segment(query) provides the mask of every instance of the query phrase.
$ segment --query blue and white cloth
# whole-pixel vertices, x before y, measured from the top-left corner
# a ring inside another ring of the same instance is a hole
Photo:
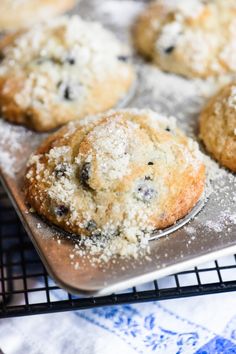
[[[151,353],[166,354],[231,354],[236,353],[236,293],[228,293],[208,296],[130,305],[107,307],[81,311],[0,320],[0,346],[4,354],[130,354],[147,354]]]

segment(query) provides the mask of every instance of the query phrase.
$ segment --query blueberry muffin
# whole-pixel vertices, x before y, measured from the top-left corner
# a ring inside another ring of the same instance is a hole
[[[168,119],[148,110],[124,109],[88,117],[83,120],[71,122],[48,138],[31,158],[28,164],[26,175],[26,198],[30,205],[41,215],[54,224],[69,232],[86,236],[122,235],[129,240],[136,240],[145,234],[150,234],[156,229],[161,229],[173,224],[179,219],[185,216],[195,205],[203,193],[205,178],[205,168],[197,143],[185,136],[176,126],[174,118]]]
[[[5,37],[0,43],[0,54],[1,58],[0,71],[0,109],[3,116],[11,122],[24,125],[37,131],[46,131],[57,127],[69,121],[80,118],[86,115],[103,112],[117,105],[129,92],[135,80],[135,73],[132,65],[129,60],[129,49],[116,39],[114,35],[97,23],[83,21],[78,16],[68,17],[64,16],[39,24],[26,31]]]
[[[145,56],[154,62],[163,70],[183,75],[190,78],[205,78],[211,76],[218,76],[227,74],[236,73],[236,44],[235,40],[236,22],[236,0],[156,0],[140,15],[133,28],[134,42],[138,51]]]
[[[17,30],[22,28],[29,27],[40,21],[54,16],[64,12],[72,8],[75,4],[77,0],[0,0],[0,31],[8,31]]]
[[[233,82],[225,87],[213,97],[212,97],[203,110],[200,117],[200,136],[209,152],[223,165],[236,173],[236,82]]]

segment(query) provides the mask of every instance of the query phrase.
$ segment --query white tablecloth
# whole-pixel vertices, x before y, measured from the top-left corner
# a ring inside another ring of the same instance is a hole
[[[91,354],[131,354],[138,353],[147,354],[151,353],[166,354],[224,354],[236,353],[236,293],[231,293],[216,295],[131,305],[107,307],[81,311],[7,319],[0,320],[0,346],[5,354]]]

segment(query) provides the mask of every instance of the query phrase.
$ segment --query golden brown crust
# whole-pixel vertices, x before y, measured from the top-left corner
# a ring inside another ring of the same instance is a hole
[[[47,131],[55,128],[72,120],[81,118],[87,115],[102,112],[115,106],[123,99],[131,88],[135,80],[135,72],[129,60],[129,50],[108,31],[98,24],[83,21],[76,16],[71,18],[67,17],[58,18],[43,24],[38,25],[27,31],[8,36],[0,42],[0,48],[3,58],[0,68],[0,105],[3,116],[11,122],[24,125],[37,131]],[[35,43],[33,49],[29,48],[31,42]]]
[[[202,195],[205,181],[205,167],[201,160],[201,156],[196,143],[184,136],[176,127],[174,122],[159,116],[152,111],[122,110],[90,118],[85,122],[72,122],[48,138],[31,159],[26,175],[26,197],[31,206],[41,215],[65,230],[71,233],[88,235],[94,232],[107,233],[123,233],[129,238],[137,235],[141,232],[151,232],[157,228],[165,228],[186,215],[194,206]]]
[[[231,83],[225,87],[213,97],[209,101],[203,110],[200,117],[200,136],[204,143],[207,149],[221,164],[235,172],[236,172],[236,83]]]
[[[50,115],[46,114],[42,111],[30,107],[24,110],[15,102],[14,98],[22,89],[25,78],[18,77],[16,81],[11,78],[0,80],[0,104],[2,115],[10,122],[15,124],[24,125],[33,130],[40,132],[47,132],[73,120],[82,118],[87,115],[99,113],[113,108],[119,101],[130,89],[134,78],[134,73],[131,69],[129,78],[122,80],[118,80],[116,75],[102,82],[94,82],[92,87],[90,89],[89,95],[84,103],[75,108],[67,105],[54,104],[49,107]],[[4,93],[4,87],[9,87],[9,92]]]
[[[35,24],[35,23],[60,14],[69,10],[75,5],[76,1],[74,0],[26,0],[22,1],[16,0],[1,0],[0,5],[0,31],[8,31],[17,30],[23,28],[29,27]]]
[[[151,59],[163,70],[186,76],[192,78],[196,77],[205,78],[211,76],[217,76],[236,72],[236,66],[233,61],[235,50],[235,25],[236,6],[233,0],[226,1],[218,0],[213,2],[200,0],[183,0],[182,3],[172,0],[157,0],[152,3],[138,18],[134,26],[133,31],[134,44],[139,52],[146,57]]]
[[[154,56],[154,52],[153,43],[154,43],[162,25],[164,22],[166,15],[163,7],[159,6],[154,3],[149,6],[139,17],[135,23],[133,27],[133,33],[134,43],[139,52],[143,55],[150,59]],[[156,26],[151,26],[150,24],[155,18],[159,18],[160,20]]]

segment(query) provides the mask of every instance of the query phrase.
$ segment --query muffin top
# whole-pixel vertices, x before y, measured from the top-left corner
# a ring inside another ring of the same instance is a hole
[[[135,240],[142,234],[151,234],[154,230],[167,227],[186,215],[194,206],[202,195],[205,179],[205,170],[198,147],[197,143],[185,136],[176,126],[174,119],[168,119],[148,110],[127,109],[109,112],[98,116],[93,116],[81,121],[74,121],[51,136],[46,140],[29,162],[26,177],[26,196],[29,203],[38,213],[65,230],[79,235],[117,235],[123,234],[126,238]]]
[[[236,172],[236,82],[233,82],[222,88],[214,97],[212,97],[202,111],[200,118],[200,135],[207,149],[221,164],[235,172]]]
[[[134,70],[129,61],[129,49],[124,45],[110,32],[97,23],[84,21],[77,16],[70,17],[64,16],[37,25],[26,31],[5,37],[0,43],[1,62],[0,67],[0,103],[2,113],[6,119],[15,123],[22,124],[39,131],[44,131],[55,128],[62,124],[74,119],[90,114],[98,113],[114,107],[128,92],[134,81],[135,75]]]
[[[209,76],[216,76],[234,73],[236,72],[236,43],[235,36],[236,22],[235,18],[236,12],[236,4],[234,0],[225,1],[221,0],[156,0],[140,15],[134,27],[134,41],[138,50],[144,55],[150,58],[159,66],[164,70],[190,77],[198,77],[205,78]]]

